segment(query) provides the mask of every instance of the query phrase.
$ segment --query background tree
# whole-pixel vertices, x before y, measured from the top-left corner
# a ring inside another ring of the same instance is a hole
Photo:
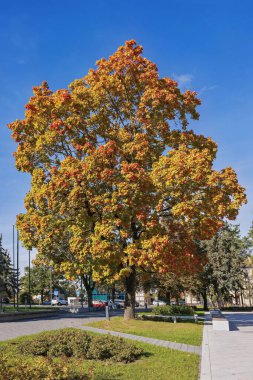
[[[245,245],[247,248],[248,252],[248,256],[249,260],[252,260],[253,241],[253,222],[249,230],[247,235],[244,239],[245,243]]]
[[[22,241],[28,246],[37,247],[39,254],[48,257],[64,272],[75,271],[78,275],[87,274],[94,280],[104,279],[123,280],[126,292],[126,304],[125,317],[134,317],[136,274],[138,270],[167,271],[193,271],[197,264],[194,239],[209,239],[222,225],[224,217],[234,220],[240,206],[245,200],[244,189],[238,184],[235,172],[230,167],[217,172],[211,167],[218,147],[212,140],[187,129],[188,118],[198,119],[196,108],[200,103],[194,92],[188,91],[181,93],[176,82],[168,78],[159,78],[157,66],[142,56],[142,48],[132,40],[123,45],[107,60],[103,58],[97,62],[97,70],[91,69],[87,76],[70,84],[69,89],[52,92],[46,83],[34,88],[34,95],[26,106],[25,119],[9,124],[18,145],[15,155],[17,168],[32,175],[31,189],[25,199],[26,213],[19,215],[17,223]]]
[[[0,235],[0,296],[2,299],[2,296],[7,295],[12,298],[15,294],[16,286],[16,276],[9,254],[7,250],[3,248],[2,243],[2,235]]]
[[[202,246],[206,250],[208,261],[204,268],[202,275],[202,280],[208,287],[209,293],[213,293],[217,298],[219,307],[223,306],[224,302],[229,301],[234,297],[237,302],[238,293],[241,293],[243,289],[245,280],[245,260],[248,255],[244,241],[240,235],[239,227],[227,224],[223,228],[222,227],[211,240],[203,242]]]
[[[145,273],[140,276],[140,281],[139,285],[140,289],[144,290],[145,293],[149,293],[151,289],[155,289],[158,294],[158,299],[164,300],[170,304],[173,298],[177,303],[180,298],[181,293],[185,291],[184,281],[182,277],[178,274],[173,273],[169,272],[165,273],[161,273],[157,272],[158,273]]]
[[[75,291],[73,288],[72,283],[66,279],[63,275],[52,272],[51,274],[51,268],[43,265],[36,265],[31,268],[30,273],[30,281],[31,295],[40,295],[42,304],[45,299],[45,297],[50,298],[50,289],[52,285],[52,290],[57,289],[61,293],[66,294],[70,296],[76,296]],[[24,276],[22,276],[20,280],[22,293],[28,296],[29,292],[29,268],[26,266]]]
[[[40,295],[41,303],[45,302],[44,301],[45,296],[50,296],[50,268],[49,268],[45,266],[35,266],[31,268],[30,273],[30,278],[31,296]],[[22,292],[26,294],[28,294],[29,290],[29,280],[28,267],[26,267],[24,276],[22,276],[20,280]]]

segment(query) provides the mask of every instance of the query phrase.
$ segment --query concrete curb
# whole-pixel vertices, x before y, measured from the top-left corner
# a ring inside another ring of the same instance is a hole
[[[54,316],[58,316],[60,311],[60,310],[50,310],[46,311],[38,311],[26,312],[22,312],[4,313],[0,314],[0,323],[17,321],[20,320],[32,319],[37,318],[49,317]]]
[[[201,365],[200,368],[200,380],[212,380],[212,376],[211,367],[210,357],[209,342],[208,329],[213,327],[209,324],[205,322],[203,330],[202,347]]]

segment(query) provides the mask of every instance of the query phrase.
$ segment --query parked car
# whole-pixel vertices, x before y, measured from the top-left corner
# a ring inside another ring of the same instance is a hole
[[[2,303],[9,304],[10,302],[9,298],[7,297],[2,297]]]
[[[119,299],[115,299],[114,304],[117,305],[117,308],[124,308],[125,306],[125,300]],[[135,303],[135,307],[139,307],[139,304],[136,300]],[[112,302],[111,300],[110,302]]]
[[[162,306],[166,305],[166,302],[161,300],[154,300],[153,303],[154,306]]]
[[[49,301],[43,301],[42,305],[51,305],[51,302]]]
[[[92,303],[94,308],[100,309],[104,309],[106,304],[106,301],[98,300],[93,300]]]
[[[65,305],[66,307],[68,304],[68,302],[62,298],[60,297],[54,297],[52,300],[51,305],[54,306],[56,305],[61,306]]]
[[[125,301],[121,299],[115,299],[114,302],[117,306],[119,308],[124,308],[125,304]]]
[[[115,301],[114,303],[112,300],[109,300],[108,303],[109,308],[114,310],[119,309],[122,307],[119,303]]]

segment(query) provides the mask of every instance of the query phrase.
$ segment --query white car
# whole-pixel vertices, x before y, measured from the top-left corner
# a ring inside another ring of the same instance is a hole
[[[112,300],[109,300],[108,303],[109,308],[114,310],[119,309],[122,307],[124,307],[119,304],[121,303],[115,302],[113,304]]]
[[[166,304],[167,303],[161,300],[154,300],[153,303],[154,306],[165,306]]]
[[[54,306],[56,305],[61,306],[65,305],[66,307],[68,304],[69,303],[65,300],[59,297],[56,297],[52,299],[51,305]]]

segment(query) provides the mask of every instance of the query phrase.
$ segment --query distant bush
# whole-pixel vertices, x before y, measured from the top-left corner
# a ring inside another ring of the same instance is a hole
[[[251,306],[230,306],[226,307],[222,307],[221,310],[224,311],[243,311],[241,312],[246,311],[244,312],[249,311],[253,311],[253,307]]]
[[[189,322],[193,322],[197,323],[199,321],[194,319],[196,318],[192,318],[192,316],[182,316],[184,315],[178,316],[180,315],[174,316],[160,315],[150,314],[148,315],[144,314],[140,314],[142,315],[137,315],[136,318],[137,319],[149,321],[169,322]]]
[[[194,313],[193,309],[189,306],[183,305],[168,305],[164,306],[158,306],[153,308],[152,312],[156,315],[193,315]]]
[[[28,341],[23,341],[18,343],[18,347],[23,354],[28,355],[50,357],[50,358],[57,357],[80,357],[88,359],[103,360],[110,360],[116,362],[122,362],[126,363],[134,361],[142,354],[142,350],[127,342],[120,338],[104,336],[98,337],[88,335],[86,332],[79,330],[69,330],[59,331],[61,330],[51,333],[41,334],[33,339]]]
[[[25,292],[20,294],[20,298],[19,299],[21,304],[29,304],[31,299],[31,303],[33,303],[33,301],[31,297],[28,292]]]

